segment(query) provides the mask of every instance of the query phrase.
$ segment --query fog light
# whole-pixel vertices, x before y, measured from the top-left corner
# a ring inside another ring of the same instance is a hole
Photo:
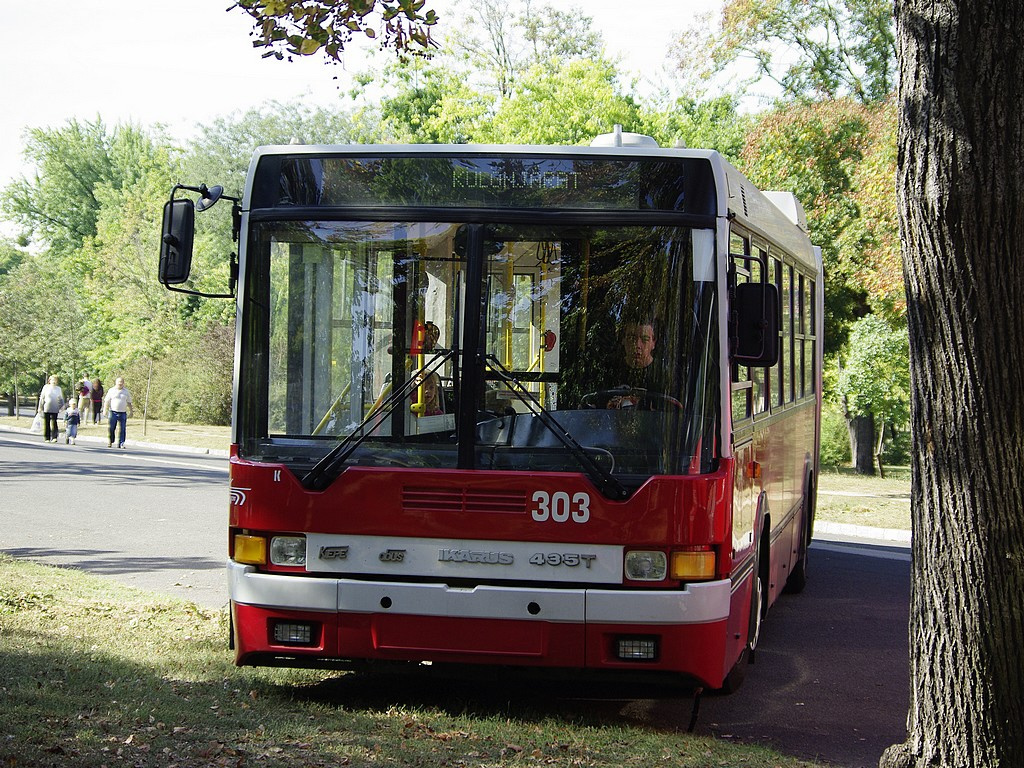
[[[658,656],[658,640],[655,636],[651,638],[618,638],[616,650],[618,659],[625,661],[655,661]]]
[[[301,536],[276,536],[271,539],[270,552],[270,560],[274,565],[289,566],[304,566],[306,562],[306,538]]]
[[[630,551],[626,553],[624,566],[626,578],[635,581],[660,581],[666,579],[667,569],[667,558],[665,553],[660,551]]]
[[[287,645],[311,645],[313,637],[313,625],[308,623],[286,622],[275,622],[273,626],[273,638],[276,643]]]

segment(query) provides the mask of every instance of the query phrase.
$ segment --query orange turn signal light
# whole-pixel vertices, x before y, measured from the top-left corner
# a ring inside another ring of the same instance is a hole
[[[707,549],[698,551],[672,551],[671,556],[671,578],[683,581],[709,580],[715,577],[716,553]]]
[[[234,552],[233,557],[234,561],[244,564],[257,565],[265,565],[267,561],[267,542],[264,537],[241,534],[236,534],[234,538]]]

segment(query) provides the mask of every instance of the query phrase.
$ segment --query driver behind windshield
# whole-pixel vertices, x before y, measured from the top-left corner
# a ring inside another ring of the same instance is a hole
[[[604,407],[609,408],[622,408],[637,407],[650,409],[655,405],[645,397],[646,392],[664,393],[664,364],[658,357],[657,340],[657,321],[650,316],[626,321],[622,326],[619,336],[622,349],[622,358],[618,368],[609,379],[610,396]]]

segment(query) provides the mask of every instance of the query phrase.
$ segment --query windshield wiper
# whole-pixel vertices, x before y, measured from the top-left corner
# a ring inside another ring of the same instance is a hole
[[[569,451],[580,464],[586,474],[605,497],[614,500],[625,500],[630,493],[613,475],[598,464],[585,449],[551,414],[534,396],[495,356],[489,354],[483,359],[492,365],[494,371],[497,375],[540,421]]]
[[[348,459],[354,452],[408,396],[417,385],[420,377],[426,378],[436,372],[457,350],[451,349],[435,358],[429,363],[411,375],[402,386],[395,390],[373,410],[337,445],[322,458],[317,463],[301,480],[303,486],[310,490],[322,490],[329,485],[334,470]]]

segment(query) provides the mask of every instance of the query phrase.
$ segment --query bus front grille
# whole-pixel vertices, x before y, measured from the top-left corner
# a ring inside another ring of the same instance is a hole
[[[522,514],[526,512],[526,493],[521,491],[499,491],[453,488],[404,487],[402,497],[402,507],[404,512],[422,513],[438,513],[455,512],[505,514]]]

